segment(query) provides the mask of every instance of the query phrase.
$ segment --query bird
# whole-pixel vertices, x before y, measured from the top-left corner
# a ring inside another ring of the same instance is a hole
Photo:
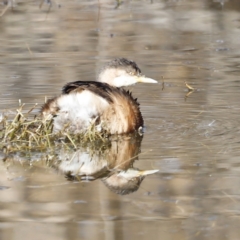
[[[105,65],[101,70],[96,81],[80,81],[70,82],[63,86],[61,94],[48,100],[41,108],[41,113],[44,119],[53,119],[53,131],[58,132],[67,128],[73,134],[84,132],[91,126],[95,126],[98,131],[104,130],[111,134],[121,134],[130,133],[142,129],[144,123],[139,104],[136,98],[133,97],[131,92],[123,87],[140,82],[145,83],[157,83],[157,81],[153,79],[145,77],[135,62],[124,58],[116,58]]]

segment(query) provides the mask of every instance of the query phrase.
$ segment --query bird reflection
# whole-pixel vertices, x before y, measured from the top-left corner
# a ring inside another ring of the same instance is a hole
[[[116,137],[116,139],[112,141],[108,147],[101,147],[97,150],[93,150],[91,147],[85,148],[81,148],[76,151],[62,150],[59,155],[59,160],[57,166],[54,166],[59,170],[66,175],[68,180],[77,181],[92,181],[100,178],[104,184],[112,191],[118,194],[125,195],[137,191],[145,176],[158,172],[158,170],[140,170],[133,167],[134,161],[138,159],[142,137],[143,136],[135,135],[125,137],[127,136]]]

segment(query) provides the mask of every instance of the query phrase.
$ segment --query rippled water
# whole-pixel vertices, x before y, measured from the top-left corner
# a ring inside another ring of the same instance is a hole
[[[0,81],[1,85],[0,100],[0,111],[13,110],[17,107],[19,98],[26,104],[26,109],[37,103],[41,106],[45,97],[57,95],[64,84],[69,81],[80,80],[94,80],[101,66],[114,57],[126,57],[136,61],[145,75],[158,80],[159,85],[139,84],[129,88],[139,100],[147,129],[141,143],[134,144],[131,151],[122,150],[126,155],[116,154],[116,148],[107,150],[112,160],[129,159],[141,150],[140,154],[131,167],[135,169],[146,170],[158,169],[159,172],[148,176],[141,182],[137,191],[126,195],[122,195],[111,190],[102,180],[76,181],[68,181],[58,162],[44,161],[42,154],[31,156],[18,154],[4,161],[4,156],[1,152],[0,173],[0,238],[4,240],[25,238],[40,239],[177,239],[239,239],[240,184],[240,120],[239,116],[240,104],[240,40],[240,4],[238,0],[220,1],[213,0],[193,1],[188,0],[142,1],[124,1],[118,6],[117,2],[112,0],[88,1],[53,1],[51,6],[47,2],[35,1],[22,1],[0,2]],[[185,82],[196,90],[189,93]],[[125,149],[130,149],[128,141]],[[103,161],[95,157],[97,163]]]

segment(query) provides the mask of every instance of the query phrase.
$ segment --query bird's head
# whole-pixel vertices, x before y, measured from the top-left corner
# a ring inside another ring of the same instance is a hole
[[[127,60],[128,59],[122,58],[117,58],[110,62],[103,68],[102,69],[99,75],[98,81],[107,83],[112,86],[119,87],[131,85],[139,82],[146,83],[157,83],[157,81],[153,79],[145,77],[146,76],[142,75],[141,71],[135,62]]]

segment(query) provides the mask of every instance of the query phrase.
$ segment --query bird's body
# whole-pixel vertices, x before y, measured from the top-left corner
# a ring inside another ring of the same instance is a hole
[[[133,98],[130,92],[120,87],[138,82],[134,79],[147,79],[146,82],[154,82],[154,80],[143,77],[140,70],[135,63],[124,59],[116,59],[109,63],[100,73],[98,81],[91,81],[87,82],[81,81],[72,82],[65,85],[62,90],[62,94],[59,96],[49,100],[42,108],[42,114],[47,118],[55,116],[54,119],[54,131],[59,131],[63,129],[67,126],[70,131],[74,133],[79,133],[89,128],[89,126],[95,125],[99,131],[105,130],[112,134],[119,134],[132,132],[139,129],[143,126],[143,120],[137,100]]]

